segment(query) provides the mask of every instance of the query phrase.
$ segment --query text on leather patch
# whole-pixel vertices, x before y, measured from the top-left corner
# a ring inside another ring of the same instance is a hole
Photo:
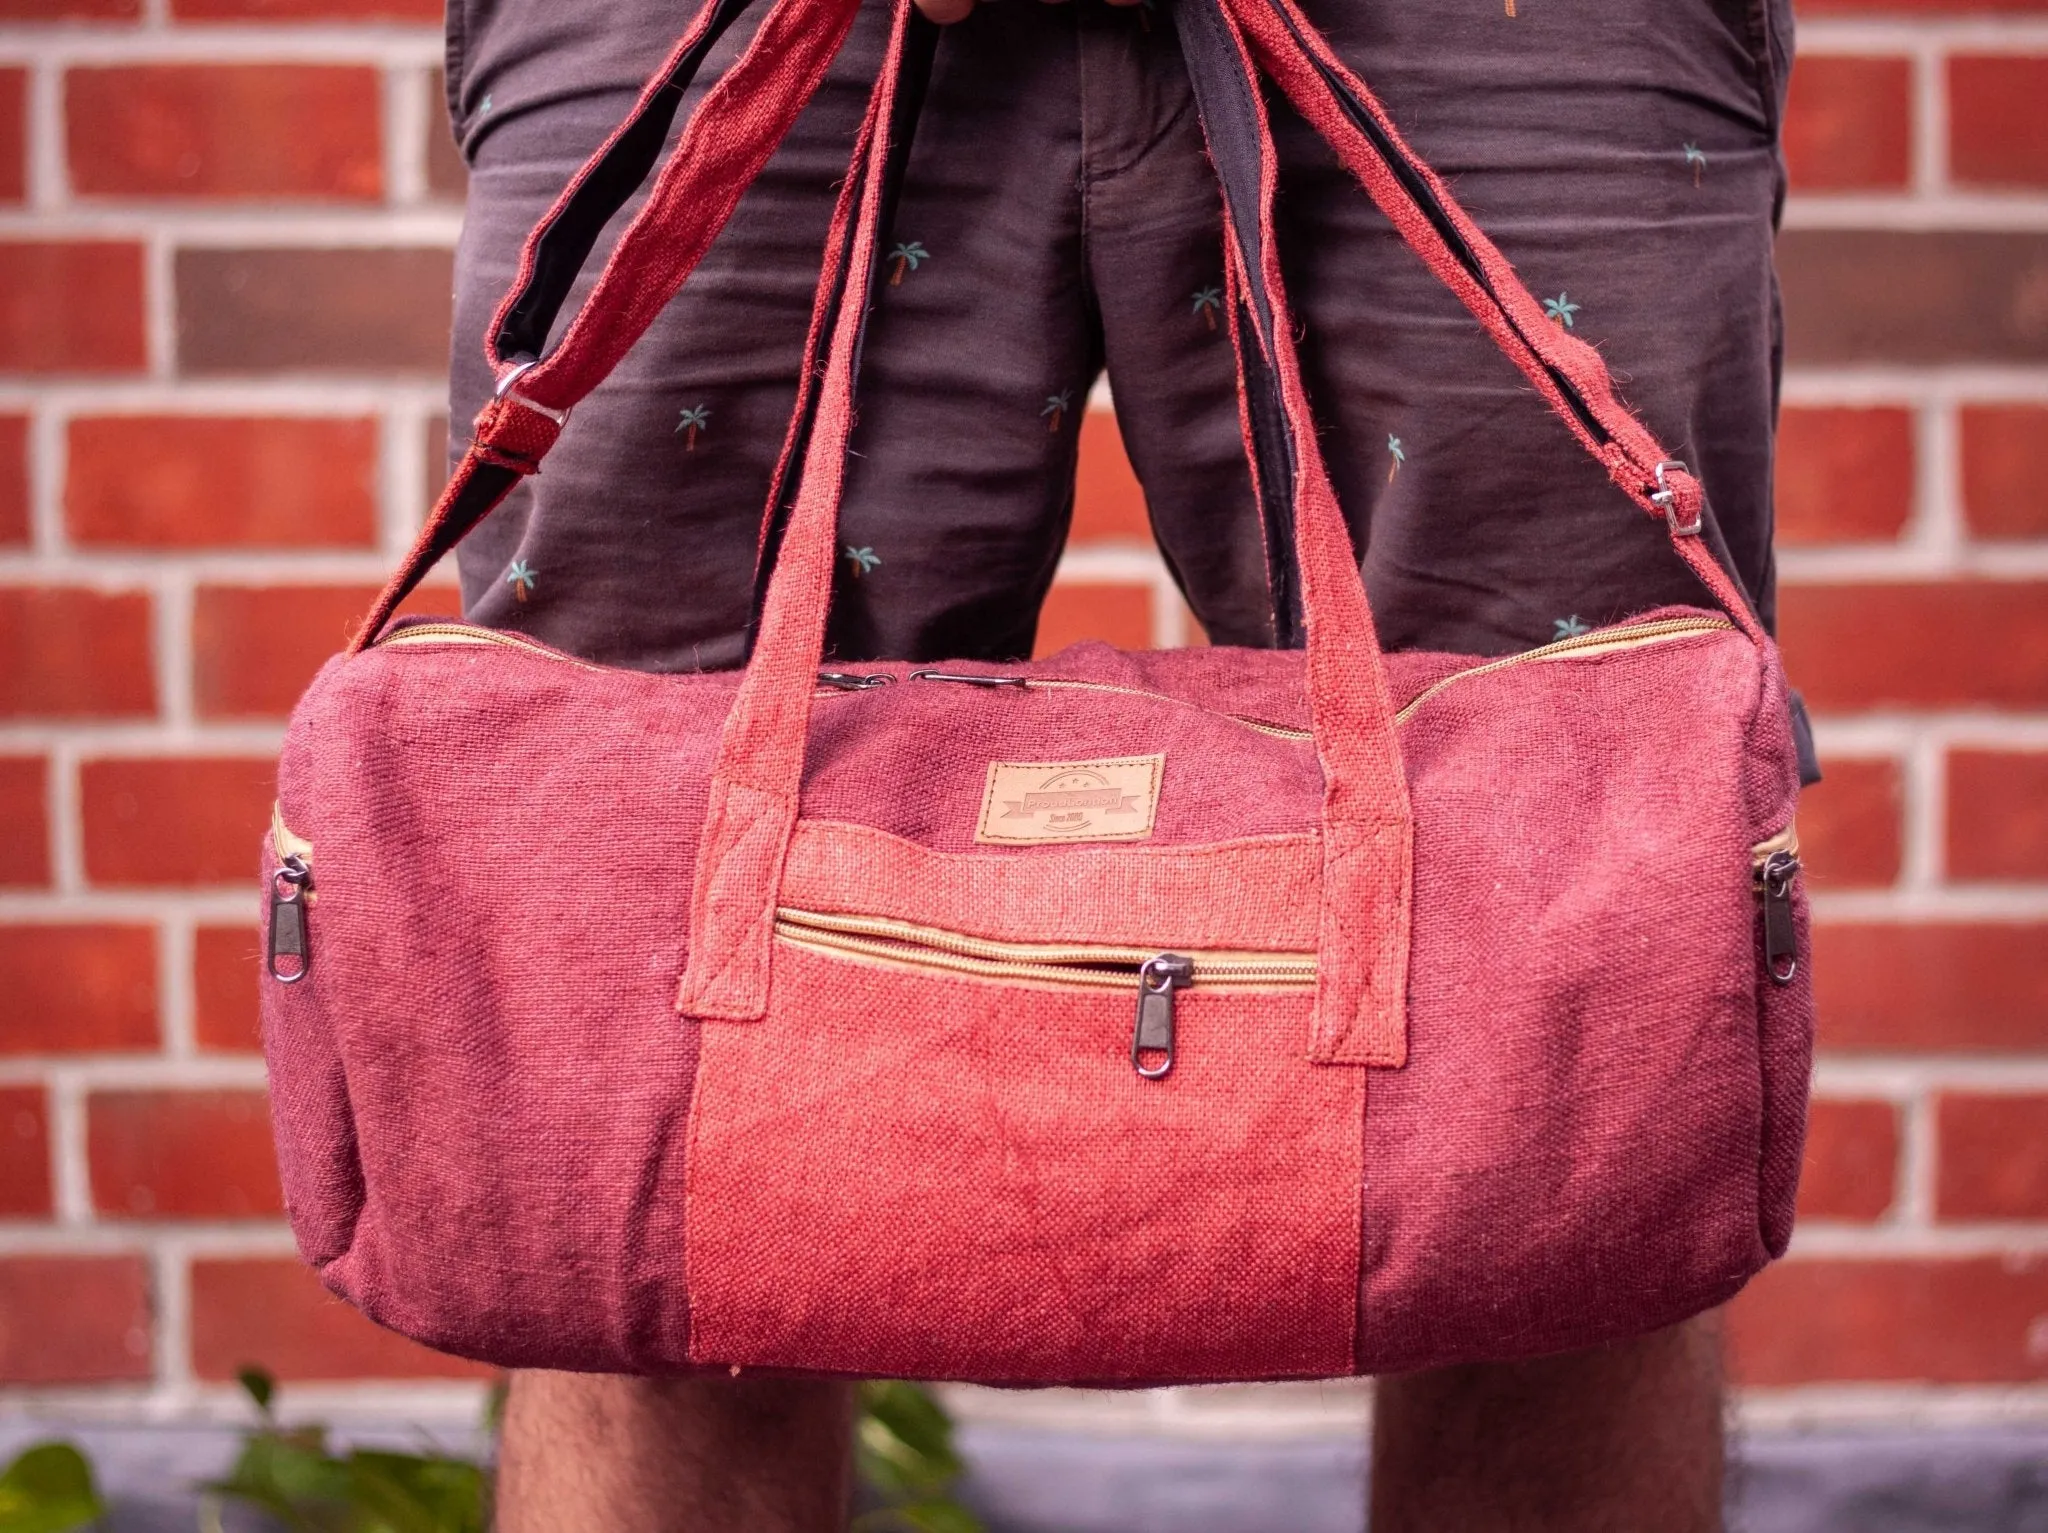
[[[1131,758],[1041,763],[990,763],[975,838],[978,843],[1015,844],[1143,839],[1153,834],[1164,753]]]

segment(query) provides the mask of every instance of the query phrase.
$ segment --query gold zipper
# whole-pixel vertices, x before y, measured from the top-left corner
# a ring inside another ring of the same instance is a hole
[[[382,649],[422,644],[492,646],[514,649],[539,657],[573,665],[582,669],[595,671],[604,669],[539,642],[497,630],[470,624],[447,622],[427,622],[410,625],[378,640],[373,647]]]
[[[310,865],[313,855],[313,844],[290,830],[282,819],[281,805],[274,801],[271,825],[271,837],[273,850],[280,862],[294,855],[301,857]]]
[[[1425,704],[1458,682],[1525,664],[1626,650],[1691,635],[1732,629],[1733,624],[1723,616],[1667,619],[1579,635],[1448,674],[1424,690],[1395,714],[1396,726],[1405,723]],[[497,630],[456,623],[422,623],[407,627],[377,642],[379,648],[417,643],[497,645],[593,670],[603,670],[545,645]],[[1167,694],[1124,685],[1069,678],[989,677],[926,672],[925,679],[1021,689],[1062,688],[1123,694],[1179,703],[1206,712],[1201,705]],[[1235,714],[1215,714],[1270,737],[1294,741],[1311,741],[1313,731]],[[819,691],[822,696],[867,690],[866,685],[847,686],[848,681],[867,683],[871,678],[829,673],[833,679]]]
[[[823,913],[784,907],[776,912],[777,939],[797,949],[884,966],[998,982],[1136,992],[1137,1012],[1130,1051],[1131,1066],[1140,1077],[1156,1081],[1172,1071],[1175,1054],[1175,996],[1197,983],[1255,992],[1300,991],[1316,984],[1316,958],[1313,953],[1218,950],[1177,953],[1133,946],[1023,943],[991,940],[888,918]]]
[[[777,910],[776,933],[795,944],[998,978],[1023,977],[1092,986],[1128,986],[1141,966],[1162,951],[1156,947],[1023,943],[984,939],[889,918],[822,913],[786,907]],[[1313,985],[1316,962],[1313,952],[1190,951],[1193,983],[1265,986]]]
[[[1726,617],[1708,617],[1663,619],[1621,628],[1589,632],[1449,674],[1424,690],[1396,713],[1395,724],[1405,723],[1417,710],[1455,683],[1525,664],[1625,650],[1695,634],[1732,629],[1733,625]]]

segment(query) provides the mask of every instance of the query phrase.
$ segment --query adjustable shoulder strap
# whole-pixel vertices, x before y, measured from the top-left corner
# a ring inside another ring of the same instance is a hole
[[[1660,445],[1642,421],[1616,397],[1611,376],[1597,350],[1546,319],[1541,304],[1437,176],[1403,140],[1382,106],[1290,0],[1185,0],[1181,25],[1197,38],[1214,27],[1200,13],[1222,7],[1241,31],[1257,67],[1273,79],[1308,123],[1322,136],[1428,268],[1455,293],[1623,492],[1667,526],[1674,548],[1745,632],[1762,641],[1764,632],[1713,533],[1700,481]],[[1228,133],[1219,139],[1212,126],[1211,146],[1227,186],[1232,172],[1222,163],[1239,149]],[[1203,68],[1199,53],[1190,53],[1191,68]]]
[[[374,605],[351,647],[356,652],[373,642],[406,594],[528,474],[535,473],[574,406],[603,380],[680,288],[814,92],[852,24],[860,0],[776,0],[747,47],[694,110],[639,213],[622,233],[592,291],[551,353],[537,360],[568,292],[604,224],[629,198],[656,159],[679,100],[711,46],[748,0],[707,0],[627,121],[590,160],[529,238],[513,289],[498,312],[485,349],[499,380],[497,392],[476,419],[472,441],[412,549]]]

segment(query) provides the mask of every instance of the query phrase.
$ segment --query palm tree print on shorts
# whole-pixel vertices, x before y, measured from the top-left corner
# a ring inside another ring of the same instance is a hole
[[[1703,171],[1707,163],[1707,157],[1697,144],[1688,142],[1683,147],[1685,161],[1691,168],[1696,189],[1701,185]]]
[[[682,410],[675,434],[684,434],[686,451],[694,451],[699,434],[708,429],[710,411],[706,405]]]
[[[1555,299],[1547,298],[1542,301],[1547,317],[1553,322],[1568,330],[1574,328],[1575,316],[1582,306],[1571,301],[1566,293],[1561,292]]]
[[[890,286],[900,286],[906,271],[915,271],[923,261],[930,257],[930,253],[920,241],[897,243],[889,253],[889,258],[893,263],[893,270],[890,279]]]
[[[535,575],[530,565],[524,560],[513,561],[505,573],[505,582],[513,587],[516,601],[523,603],[527,600],[536,583]]]
[[[1553,642],[1559,640],[1580,636],[1591,630],[1576,613],[1567,617],[1555,619],[1554,624]]]
[[[872,548],[868,546],[854,547],[849,545],[844,549],[842,557],[850,564],[853,578],[857,579],[879,565],[881,561]]]
[[[1401,438],[1390,433],[1386,441],[1391,461],[1387,480],[1391,484],[1405,461],[1405,451]]]
[[[1215,286],[1205,286],[1192,294],[1193,312],[1203,318],[1209,331],[1215,332],[1218,328],[1217,314],[1221,306],[1221,289]]]
[[[1048,396],[1041,410],[1041,417],[1048,419],[1048,433],[1057,433],[1060,429],[1065,415],[1071,408],[1071,388]]]

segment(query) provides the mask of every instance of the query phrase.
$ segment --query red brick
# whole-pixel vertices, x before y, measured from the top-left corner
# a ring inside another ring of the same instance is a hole
[[[351,641],[379,591],[369,586],[244,587],[203,585],[196,593],[194,611],[195,702],[200,715],[211,718],[285,717],[319,667]],[[460,609],[459,595],[438,583],[415,593],[399,609],[406,615],[452,615]]]
[[[446,373],[450,332],[453,253],[443,248],[362,248],[182,249],[174,260],[178,323],[178,365],[182,371],[209,375],[286,371],[385,375],[400,371],[440,380]]]
[[[119,20],[140,19],[142,0],[0,0],[0,22],[28,22],[70,20]]]
[[[26,190],[26,71],[16,68],[0,69],[0,201],[19,202],[24,201]]]
[[[1897,1109],[1888,1102],[1819,1099],[1812,1102],[1798,1205],[1799,1217],[1870,1223],[1883,1216],[1893,1204],[1899,1155],[1899,1122]]]
[[[2048,1050],[2048,925],[2021,923],[1838,924],[1824,921],[1816,925],[1814,970],[1822,1047],[1861,1050]]]
[[[0,886],[26,887],[47,885],[50,881],[49,834],[47,811],[48,764],[42,757],[0,757]]]
[[[2048,1377],[2048,1258],[2007,1257],[2002,1259],[1792,1260],[1767,1269],[1730,1307],[1729,1342],[1735,1377],[1746,1385],[1773,1386],[1832,1381],[1882,1381],[1952,1383],[2024,1382]]]
[[[0,371],[47,373],[137,372],[148,363],[143,310],[143,251],[139,244],[113,241],[42,242],[0,241]]]
[[[1946,1221],[2048,1219],[2048,1095],[1943,1094],[1936,1102],[1937,1142],[1936,1215]]]
[[[17,415],[0,415],[0,545],[28,543],[31,535],[29,505],[27,419]]]
[[[1814,228],[1784,230],[1774,246],[1784,299],[1786,358],[1794,366],[1882,362],[1896,364],[1994,363],[2035,364],[2048,359],[2048,306],[2041,298],[2042,271],[2048,268],[2048,231],[1941,229]]]
[[[147,595],[52,587],[0,587],[0,717],[89,718],[145,716],[155,711],[155,686],[151,655],[151,603]]]
[[[2048,537],[2048,407],[2025,405],[1966,405],[1960,413],[1964,515],[1971,532],[1980,538],[2011,539]]]
[[[1888,707],[1983,706],[2013,708],[2048,707],[2048,581],[1962,581],[1916,584],[1784,585],[1779,592],[1780,639],[1788,672],[1814,709],[1821,713]]]
[[[158,1046],[156,940],[153,928],[132,926],[0,925],[0,1055],[146,1051]]]
[[[295,1260],[243,1259],[195,1260],[191,1272],[193,1369],[201,1378],[224,1380],[246,1365],[259,1364],[280,1378],[290,1381],[489,1377],[492,1371],[481,1365],[440,1354],[376,1326],[323,1289],[311,1271]]]
[[[1825,780],[1802,793],[1797,814],[1802,856],[1816,886],[1822,889],[1883,886],[1897,881],[1902,855],[1902,812],[1900,772],[1896,761],[1829,758],[1824,764]]]
[[[1070,538],[1075,544],[1097,541],[1135,541],[1150,545],[1153,539],[1144,492],[1129,461],[1113,412],[1091,409],[1083,413],[1079,440],[1075,506]]]
[[[151,1377],[152,1316],[147,1265],[139,1255],[110,1256],[25,1256],[0,1258],[0,1384],[41,1386],[146,1381]]]
[[[47,1102],[43,1088],[35,1086],[0,1087],[0,1217],[48,1217],[53,1207]]]
[[[149,548],[375,546],[378,423],[365,419],[239,418],[120,416],[76,418],[69,427],[65,514],[70,537],[83,545]]]
[[[1855,57],[1820,55],[1802,57],[1793,72],[1782,132],[1791,185],[1799,191],[1866,189],[1905,187],[1910,172],[1911,110],[1910,60],[1899,57]]]
[[[171,14],[179,21],[245,21],[267,23],[303,21],[389,21],[439,24],[443,18],[443,0],[171,0]]]
[[[195,933],[195,1032],[201,1049],[252,1053],[260,1048],[260,1019],[258,1011],[260,940],[257,928],[200,926]]]
[[[166,758],[162,759],[105,759],[85,762],[80,771],[85,869],[91,883],[119,886],[233,884],[253,889],[257,875],[260,833],[269,820],[274,793],[274,763],[266,758]]]
[[[1947,873],[1955,880],[2048,880],[2048,753],[1957,750],[1948,756]]]
[[[80,195],[374,200],[382,195],[379,73],[370,67],[269,64],[171,64],[73,68],[65,78],[66,142],[72,185]]]
[[[1790,407],[1782,412],[1776,452],[1775,494],[1777,542],[1789,546],[1894,540],[1900,535],[1911,515],[1914,486],[1913,419],[1906,409]]]
[[[1097,584],[1059,583],[1052,588],[1042,610],[1034,654],[1043,656],[1085,639],[1098,639],[1124,649],[1148,649],[1152,647],[1152,593],[1149,586],[1108,583]]]
[[[2048,187],[2048,56],[1955,56],[1948,60],[1951,179],[1961,186]]]
[[[88,1099],[88,1159],[94,1208],[102,1215],[151,1219],[258,1217],[283,1213],[265,1094],[247,1090],[142,1090],[93,1092]]]

